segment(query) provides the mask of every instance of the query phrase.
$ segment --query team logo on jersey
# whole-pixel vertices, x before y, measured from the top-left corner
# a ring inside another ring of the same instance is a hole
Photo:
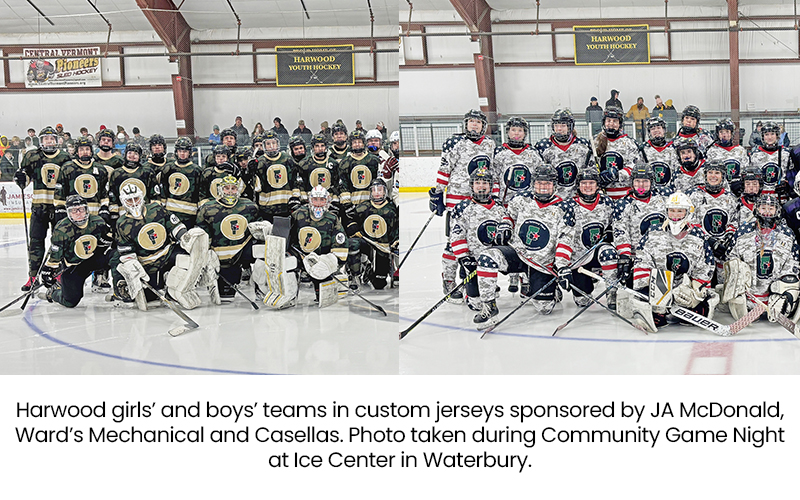
[[[491,166],[491,159],[486,155],[481,154],[474,157],[469,161],[467,168],[468,175],[471,175],[473,171],[481,169],[485,170],[489,170]]]
[[[484,221],[478,226],[477,230],[477,234],[479,241],[483,244],[488,246],[492,245],[496,237],[498,228],[498,223],[495,221],[490,219]]]
[[[518,235],[525,247],[533,251],[540,250],[548,245],[550,238],[550,232],[546,225],[536,220],[527,220],[519,227]]]
[[[266,178],[269,185],[275,189],[280,189],[287,185],[289,180],[289,176],[285,165],[281,164],[271,164],[266,171]]]
[[[169,186],[169,191],[171,195],[175,196],[179,196],[184,194],[189,191],[190,186],[190,182],[187,176],[179,172],[175,172],[170,175],[168,180]]]
[[[139,245],[144,249],[150,251],[158,250],[160,248],[167,242],[167,232],[163,225],[157,222],[151,222],[144,225],[139,231],[137,238]]]
[[[307,253],[313,252],[319,248],[321,244],[321,236],[319,230],[312,226],[305,226],[300,229],[298,233],[298,240],[301,247],[304,252]]]
[[[674,272],[676,276],[680,276],[688,272],[690,266],[690,262],[687,256],[681,252],[673,252],[666,255],[666,269]]]
[[[119,192],[122,192],[123,188],[128,185],[132,184],[138,187],[141,191],[143,193],[147,196],[147,190],[144,184],[140,179],[136,178],[128,178],[123,181],[120,186]]]
[[[518,191],[527,190],[531,183],[531,173],[527,166],[523,164],[516,164],[507,169],[504,175],[504,182],[511,190]]]
[[[321,186],[329,190],[331,183],[331,173],[327,168],[321,167],[319,168],[315,168],[311,173],[309,179],[311,187]]]
[[[98,183],[96,178],[89,174],[81,174],[74,180],[74,188],[77,194],[86,199],[94,198],[98,191]]]
[[[354,188],[361,190],[367,189],[372,181],[372,174],[370,170],[366,166],[360,165],[356,165],[353,169],[350,174],[350,179],[352,184]]]
[[[734,159],[727,159],[724,163],[726,174],[726,179],[729,181],[740,177],[741,173],[741,164],[738,160]]]
[[[768,162],[762,166],[762,177],[764,184],[773,184],[778,183],[782,176],[782,169],[776,163]]]
[[[56,187],[56,183],[60,170],[60,166],[52,163],[48,163],[43,165],[40,171],[41,173],[41,179],[45,186],[50,189],[54,189]]]
[[[728,215],[725,211],[718,209],[711,209],[704,215],[702,224],[705,230],[709,233],[715,235],[723,234],[728,222]]]
[[[603,225],[597,222],[586,224],[582,229],[581,238],[582,243],[586,248],[590,248],[600,241],[604,233],[604,229]]]
[[[657,186],[661,186],[668,185],[672,179],[672,172],[668,165],[662,162],[654,162],[650,164],[654,174],[654,181]]]
[[[222,222],[220,224],[220,230],[224,236],[230,240],[235,241],[240,240],[246,236],[248,223],[246,218],[240,214],[233,213],[235,214],[230,214],[223,218]]]
[[[558,186],[570,186],[574,185],[578,170],[578,169],[575,163],[571,161],[567,161],[560,163],[556,169],[558,180]]]
[[[375,239],[379,238],[385,235],[388,227],[386,221],[379,214],[371,214],[364,222],[363,227],[365,232],[370,236]]]
[[[97,246],[97,239],[91,233],[86,235],[83,235],[76,239],[74,243],[74,252],[77,257],[83,260],[91,258]]]
[[[652,229],[658,229],[662,227],[666,219],[665,215],[661,213],[653,213],[649,214],[642,219],[640,223],[640,234],[642,236]]]
[[[604,153],[601,158],[599,168],[601,174],[605,173],[616,181],[618,178],[618,172],[624,168],[624,158],[618,153],[613,151]]]
[[[756,268],[758,278],[769,278],[772,274],[774,266],[772,251],[770,250],[764,250],[762,255],[756,255],[757,263],[757,270]]]

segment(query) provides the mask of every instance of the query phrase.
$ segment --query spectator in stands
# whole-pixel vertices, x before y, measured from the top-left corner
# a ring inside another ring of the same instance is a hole
[[[235,123],[232,129],[236,134],[238,146],[245,146],[251,144],[250,135],[247,129],[242,125],[242,116],[237,116],[235,119]]]
[[[750,149],[755,149],[758,147],[763,145],[761,137],[761,131],[763,124],[761,121],[758,121],[756,125],[756,129],[751,133],[749,141],[749,145]]]
[[[209,136],[208,142],[212,145],[217,145],[221,144],[220,131],[219,126],[215,124],[213,127],[212,132]]]
[[[259,135],[263,134],[265,131],[261,122],[257,122],[253,129],[253,131],[251,135],[251,143],[254,142],[256,136]]]
[[[39,140],[37,136],[36,137],[36,132],[34,128],[29,128],[27,131],[26,145],[27,147],[27,142],[29,138],[31,142],[31,143],[34,147],[38,147],[39,145]]]
[[[745,130],[742,126],[741,128],[739,128],[738,142],[737,143],[738,145],[742,145],[744,148],[745,140],[745,134],[746,136]]]
[[[320,125],[321,128],[319,133],[325,136],[327,144],[330,145],[332,142],[331,130],[328,125],[329,125],[327,121],[323,121]]]
[[[673,105],[673,101],[670,99],[668,99],[665,103],[665,110],[675,110],[675,108]]]
[[[644,142],[645,138],[645,133],[644,135],[645,128],[644,123],[650,116],[649,109],[645,106],[643,97],[638,97],[636,104],[631,107],[625,116],[632,119],[634,121],[636,132],[638,142]]]
[[[366,134],[366,130],[363,127],[361,120],[356,120],[355,125],[355,130],[357,130],[361,131]]]
[[[56,132],[59,137],[63,137],[65,132],[64,133],[63,125],[59,123],[58,123],[55,128]]]
[[[10,142],[8,138],[4,135],[0,135],[0,156],[3,156],[10,145]]]
[[[619,109],[624,109],[621,102],[618,98],[620,94],[615,88],[611,92],[611,98],[605,102],[605,107],[607,108],[610,106],[615,106],[621,108]]]
[[[652,111],[652,116],[661,116],[660,114],[656,114],[656,112],[660,111],[664,111],[666,108],[659,94],[654,96],[656,103]]]
[[[283,126],[280,117],[275,117],[273,121],[274,127],[273,125],[272,131],[279,137],[280,146],[282,150],[286,148],[288,144],[289,138],[289,134],[287,129]]]
[[[33,139],[35,139],[30,136],[26,136],[25,141],[25,150],[28,151],[32,150],[37,148],[38,147],[34,145],[33,140]]]
[[[301,136],[306,143],[306,144],[310,144],[313,135],[310,129],[305,126],[305,122],[302,119],[298,121],[298,126],[292,133],[293,136]]]
[[[149,143],[148,139],[142,136],[138,127],[133,127],[132,131],[134,135],[132,139],[131,139],[133,143],[138,145],[144,149],[142,150],[149,150]]]
[[[376,129],[382,134],[382,141],[385,143],[388,139],[388,134],[385,126],[383,122],[382,121],[378,121],[376,125]]]
[[[12,181],[15,173],[17,169],[17,167],[14,161],[14,154],[10,151],[6,151],[0,158],[0,181]]]
[[[94,138],[91,134],[90,135],[87,128],[85,127],[81,127],[80,131],[81,135],[81,137],[87,138],[93,142],[91,143],[95,143]]]
[[[125,143],[126,145],[130,138],[129,135],[121,125],[117,125],[117,135],[118,137],[120,133],[123,134]]]
[[[602,120],[603,108],[599,106],[597,97],[592,96],[590,100],[590,104],[585,111],[585,116],[586,122],[590,125],[591,135],[593,137],[597,135],[602,129]]]

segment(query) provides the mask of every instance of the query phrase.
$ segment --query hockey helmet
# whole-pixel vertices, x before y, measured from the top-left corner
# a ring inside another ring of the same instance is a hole
[[[193,146],[192,140],[188,137],[179,137],[175,143],[174,148],[175,151],[184,150],[192,152]]]
[[[776,122],[772,121],[768,121],[763,124],[761,131],[761,135],[763,146],[765,150],[773,151],[778,149],[778,144],[781,133],[780,126]],[[767,133],[775,133],[775,138],[774,142],[767,143],[766,136]]]
[[[652,167],[646,164],[640,164],[635,166],[631,173],[631,180],[632,184],[631,193],[634,197],[641,199],[645,199],[651,195],[655,177]],[[634,183],[637,179],[649,181],[648,187],[641,186],[642,183]],[[637,188],[636,184],[640,186]]]
[[[224,128],[220,133],[220,140],[225,144],[229,146],[237,146],[237,135],[235,131],[231,128]],[[232,137],[232,141],[225,141],[225,137]]]
[[[136,168],[140,165],[143,154],[142,148],[138,144],[131,142],[126,144],[123,156],[123,162],[126,167],[132,168]],[[127,155],[132,152],[137,154],[136,160],[130,160]]]
[[[473,109],[465,113],[463,120],[464,133],[468,139],[476,141],[486,133],[488,121],[486,115],[480,110]],[[469,128],[469,124],[470,120],[476,120],[481,123],[481,127],[479,131],[471,131]]]
[[[88,163],[92,159],[93,151],[93,144],[91,140],[87,137],[82,136],[77,139],[74,143],[75,147],[75,155],[78,159],[84,163]],[[81,155],[81,147],[88,148],[88,153]]]
[[[107,128],[102,130],[98,133],[96,137],[99,149],[105,152],[111,151],[116,139],[116,135],[109,129]],[[110,141],[103,141],[104,137],[110,139]]]
[[[505,132],[508,145],[513,148],[520,148],[525,145],[527,136],[529,132],[529,126],[527,122],[523,117],[513,116],[505,123]],[[510,128],[515,127],[521,128],[524,132],[522,138],[512,138],[510,134]]]
[[[537,201],[544,203],[551,201],[554,195],[555,186],[558,178],[555,170],[551,164],[543,164],[538,167],[533,174],[534,186],[534,196]]]
[[[494,180],[489,168],[485,167],[477,167],[470,174],[470,185],[472,193],[472,198],[479,203],[486,203],[490,202]],[[480,188],[476,189],[476,183],[478,182],[482,183]]]
[[[678,155],[678,159],[682,166],[690,170],[693,170],[699,162],[699,147],[697,142],[694,138],[688,137],[682,137],[672,142]],[[691,150],[694,155],[693,159],[685,161],[681,159],[681,151],[685,150]]]
[[[67,197],[65,206],[68,219],[75,225],[80,228],[84,228],[87,224],[89,219],[89,215],[87,203],[85,199],[79,195],[75,194]]]
[[[711,194],[717,194],[722,190],[727,170],[724,162],[717,160],[707,161],[704,165],[704,175],[705,185],[704,189]],[[720,181],[716,184],[713,185],[709,183],[708,176],[709,172],[718,172],[720,176]]]
[[[218,144],[213,149],[213,153],[216,161],[216,157],[219,155],[225,155],[225,162],[229,161],[231,156],[231,151],[229,147],[223,144]],[[218,164],[222,162],[217,162]]]
[[[356,154],[360,154],[365,151],[366,145],[365,134],[361,130],[355,129],[349,134],[348,139],[348,143],[351,151]],[[361,143],[360,147],[355,147],[354,144],[355,141],[360,141]]]
[[[54,130],[51,126],[47,126],[40,131],[39,136],[40,146],[43,152],[47,154],[51,154],[56,152],[58,148],[58,135],[55,129]]]
[[[384,180],[380,178],[376,178],[371,182],[369,187],[370,191],[369,200],[375,204],[379,204],[383,203],[386,199],[386,193],[387,189]]]
[[[753,214],[761,228],[773,228],[775,227],[780,216],[780,212],[781,208],[775,195],[767,194],[761,194],[755,203],[753,209]]]
[[[381,132],[376,129],[372,129],[366,133],[365,137],[367,148],[370,152],[374,154],[378,152],[382,145],[383,139]]]
[[[346,144],[348,139],[347,134],[348,134],[346,126],[342,123],[335,123],[331,128],[331,136],[335,145],[341,149]]]
[[[604,110],[603,117],[602,128],[607,138],[618,138],[622,132],[624,120],[624,113],[622,109],[616,106],[609,106]],[[607,126],[607,120],[609,118],[618,120],[619,126],[617,129],[611,128]]]
[[[574,117],[570,109],[566,108],[560,108],[554,112],[551,118],[551,128],[554,138],[557,142],[564,143],[568,142],[574,133],[574,128],[575,122]],[[558,124],[566,124],[568,127],[568,131],[566,134],[562,133],[556,133],[555,126]]]
[[[678,235],[688,226],[691,215],[694,211],[694,206],[689,197],[684,192],[674,192],[668,199],[666,203],[667,219],[672,235]],[[677,210],[684,210],[683,214],[676,213]],[[670,213],[671,209],[674,212]]]
[[[579,170],[579,171],[576,177],[577,192],[579,197],[585,202],[590,203],[595,201],[600,191],[600,176],[597,168],[589,167]],[[595,187],[593,193],[584,193],[581,183],[584,181],[595,181]]]

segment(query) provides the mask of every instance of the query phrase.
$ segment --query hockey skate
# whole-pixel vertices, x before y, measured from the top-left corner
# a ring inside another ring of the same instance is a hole
[[[95,293],[107,293],[111,291],[111,286],[108,280],[108,270],[104,271],[94,271],[92,279],[92,291]]]
[[[37,280],[36,277],[29,277],[29,279],[26,283],[26,284],[21,287],[21,291],[26,292],[30,291],[33,288],[39,284],[38,278]]]
[[[513,273],[509,275],[509,279],[508,292],[512,293],[517,293],[519,290],[519,285],[520,279],[518,273]]]
[[[613,287],[612,287],[610,291],[607,293],[607,304],[608,308],[614,311],[617,309],[616,302],[617,293],[617,289]]]
[[[251,267],[248,263],[248,265],[246,265],[242,268],[241,279],[241,284],[244,285],[248,285],[250,282],[252,271],[251,272]]]
[[[463,304],[464,295],[460,289],[455,291],[451,292],[456,286],[455,281],[451,280],[443,280],[443,292],[449,295],[447,299],[448,302],[454,304]]]
[[[490,300],[492,301],[482,303],[481,311],[475,315],[473,321],[478,330],[483,330],[492,326],[493,326],[499,313],[495,300]]]

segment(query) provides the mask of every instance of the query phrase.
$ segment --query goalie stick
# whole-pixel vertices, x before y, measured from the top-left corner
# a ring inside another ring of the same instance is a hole
[[[450,298],[452,294],[465,286],[469,280],[477,275],[477,270],[474,270],[462,281],[425,313],[406,329],[400,332],[399,339],[402,340],[413,329],[424,320]]]
[[[410,254],[414,247],[417,243],[428,226],[433,219],[436,214],[435,212],[432,212],[429,218],[416,238],[407,251],[406,254],[397,267],[397,271],[401,268],[403,264]]]
[[[357,290],[349,288],[348,284],[343,282],[335,276],[331,274],[331,278],[339,284],[344,287],[367,303],[376,310],[380,312],[385,316],[387,316],[386,311],[381,307],[367,299]]]
[[[176,314],[187,323],[182,326],[173,328],[167,332],[174,337],[195,329],[199,328],[199,325],[190,318],[175,304],[159,291],[154,288],[146,281],[143,278],[141,281],[144,287],[148,289],[159,297],[159,299],[163,302]]]
[[[776,321],[788,331],[797,337],[798,337],[798,328],[797,324],[781,313],[773,314],[776,319]],[[766,308],[767,306],[760,301],[748,290],[745,295],[757,308],[761,308],[761,313],[766,312]]]

